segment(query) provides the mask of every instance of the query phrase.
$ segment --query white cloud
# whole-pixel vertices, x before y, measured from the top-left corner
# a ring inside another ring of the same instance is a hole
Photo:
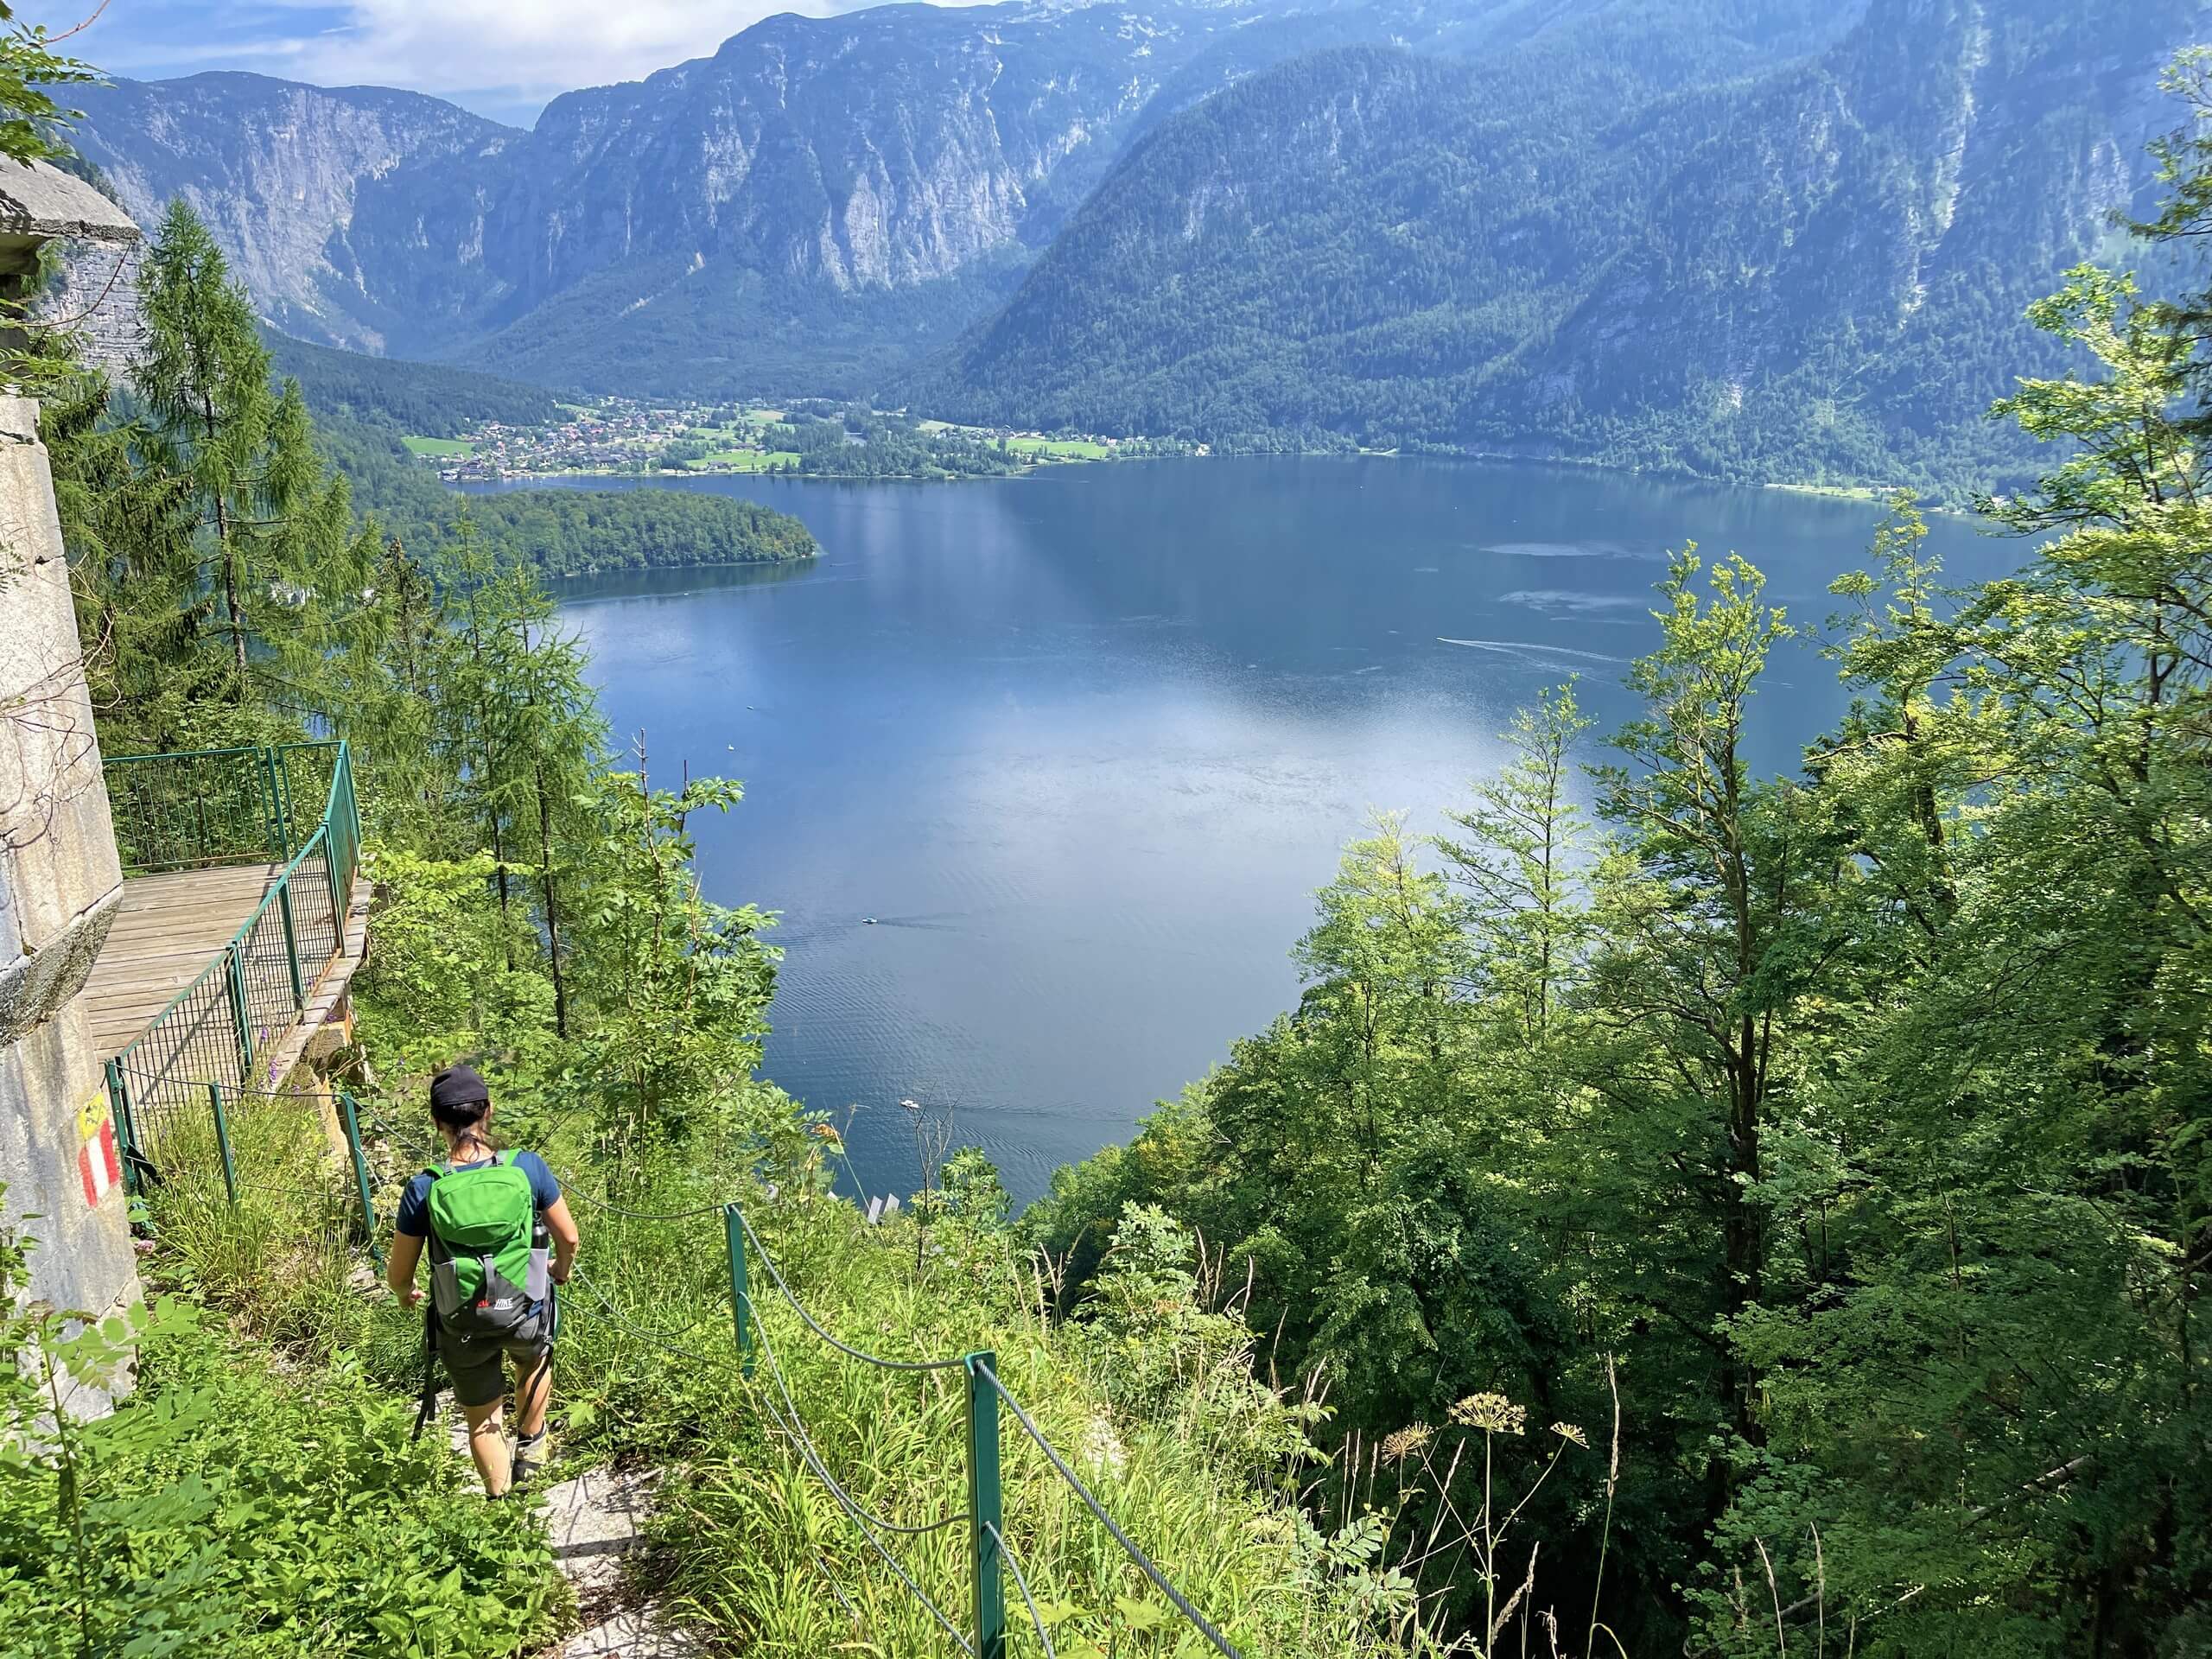
[[[435,93],[501,90],[524,96],[545,96],[577,86],[632,79],[688,58],[711,54],[727,36],[783,7],[767,0],[731,6],[700,4],[692,0],[356,0],[346,27],[302,41],[295,72],[311,81],[398,85]]]
[[[82,41],[86,54],[124,74],[154,77],[223,67],[246,69],[327,85],[385,85],[440,94],[492,113],[526,119],[536,106],[564,90],[638,79],[687,59],[711,54],[724,40],[777,11],[823,16],[849,11],[875,0],[188,0],[137,11],[129,28],[101,28],[101,39]]]

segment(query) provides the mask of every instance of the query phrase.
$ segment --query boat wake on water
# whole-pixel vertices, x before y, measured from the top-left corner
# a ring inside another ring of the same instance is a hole
[[[1439,642],[1456,646],[1491,651],[1510,654],[1536,652],[1570,657],[1598,662],[1618,664],[1629,660],[1618,656],[1529,642],[1485,640],[1437,636]]]

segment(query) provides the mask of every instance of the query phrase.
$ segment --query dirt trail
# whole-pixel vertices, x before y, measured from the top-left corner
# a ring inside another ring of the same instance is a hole
[[[569,1580],[587,1627],[552,1649],[556,1659],[689,1659],[701,1652],[696,1643],[673,1628],[654,1603],[624,1605],[629,1590],[622,1572],[623,1559],[640,1545],[642,1528],[650,1512],[658,1471],[643,1471],[622,1476],[595,1469],[547,1490],[545,1519],[556,1562]]]
[[[622,1570],[626,1557],[639,1548],[660,1471],[648,1469],[623,1475],[596,1468],[545,1488],[543,1519],[556,1565],[571,1586],[584,1628],[556,1642],[545,1649],[540,1659],[699,1659],[701,1645],[675,1627],[651,1599],[639,1605]],[[448,1440],[458,1456],[467,1458],[467,1428],[456,1412],[448,1417]]]

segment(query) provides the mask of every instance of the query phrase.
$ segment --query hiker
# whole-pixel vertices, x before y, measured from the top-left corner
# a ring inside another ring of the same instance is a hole
[[[416,1174],[401,1198],[388,1271],[389,1283],[408,1308],[423,1300],[414,1280],[427,1241],[431,1265],[431,1306],[426,1313],[426,1343],[442,1358],[467,1424],[470,1451],[488,1495],[495,1498],[527,1482],[543,1464],[552,1344],[559,1324],[555,1287],[568,1282],[580,1236],[551,1171],[535,1152],[497,1152],[488,1136],[493,1109],[487,1087],[473,1067],[456,1064],[435,1074],[429,1089],[430,1114],[448,1152],[445,1164]],[[516,1362],[517,1436],[511,1455],[504,1433],[505,1357]],[[426,1415],[435,1382],[426,1380]]]

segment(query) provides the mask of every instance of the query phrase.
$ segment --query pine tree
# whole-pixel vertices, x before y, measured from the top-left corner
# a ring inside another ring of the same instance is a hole
[[[1523,1042],[1541,1045],[1550,1033],[1552,1015],[1573,972],[1583,921],[1577,890],[1589,831],[1571,792],[1580,773],[1572,750],[1591,722],[1581,715],[1571,684],[1541,694],[1535,708],[1520,712],[1505,737],[1514,757],[1495,777],[1476,783],[1472,805],[1447,815],[1465,838],[1441,837],[1437,844],[1473,900],[1472,925],[1483,945],[1491,990],[1519,1006]]]
[[[250,302],[202,221],[181,199],[173,202],[147,251],[141,275],[145,340],[131,378],[149,414],[141,436],[150,467],[184,480],[195,516],[198,579],[215,601],[216,623],[230,657],[230,700],[242,710],[259,700],[290,713],[319,712],[311,666],[327,631],[354,602],[369,556],[357,543],[346,485],[322,462],[296,382],[272,391],[269,353],[258,338]]]

